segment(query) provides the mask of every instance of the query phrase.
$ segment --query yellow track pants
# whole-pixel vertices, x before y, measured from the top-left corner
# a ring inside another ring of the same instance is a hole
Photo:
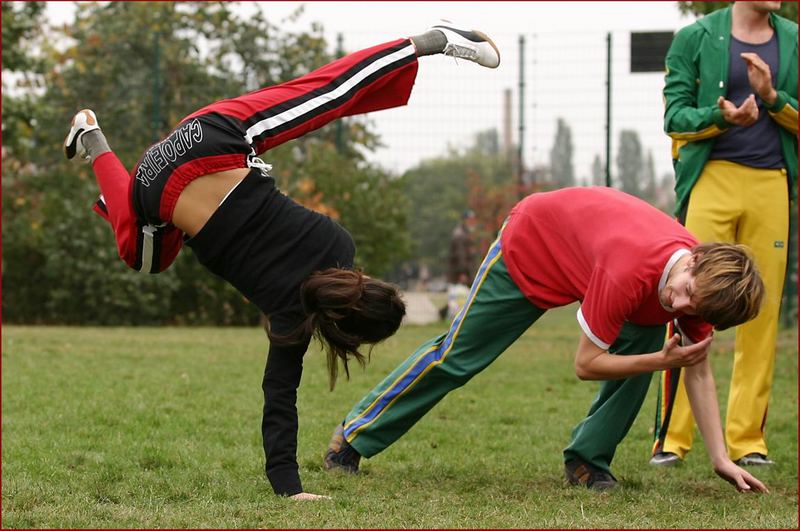
[[[690,194],[684,225],[702,242],[722,241],[746,244],[752,251],[766,287],[764,303],[758,317],[736,328],[734,360],[726,417],[725,434],[729,458],[736,460],[750,453],[768,454],[764,431],[773,377],[777,328],[786,267],[789,223],[789,198],[786,170],[757,169],[726,161],[709,161]],[[694,420],[682,378],[677,378],[677,369],[662,375],[662,390],[657,419],[663,419],[663,425],[657,427],[655,449],[675,453],[682,458],[691,449],[694,433]]]

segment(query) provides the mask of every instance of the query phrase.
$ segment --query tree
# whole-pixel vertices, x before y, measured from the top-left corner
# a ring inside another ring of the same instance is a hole
[[[620,188],[625,192],[641,198],[641,177],[643,165],[642,150],[640,140],[637,132],[632,130],[622,130],[620,136],[620,141],[617,159],[618,176]]]
[[[357,249],[356,264],[372,275],[384,275],[398,261],[408,256],[410,245],[406,222],[408,204],[402,180],[392,177],[380,169],[339,151],[333,138],[320,138],[308,135],[289,145],[283,145],[270,152],[274,159],[284,161],[274,167],[273,173],[281,189],[300,204],[328,215],[343,224],[353,236]],[[293,165],[285,159],[290,156],[294,158]],[[352,120],[348,120],[348,126],[352,125]]]
[[[676,196],[674,190],[674,186],[675,180],[674,173],[671,172],[662,174],[657,187],[657,199],[654,205],[661,210],[670,215],[673,215]]]
[[[41,43],[43,33],[45,4],[41,2],[2,2],[2,64],[4,70],[19,72],[38,72],[42,71],[42,66],[32,49],[34,44]]]
[[[719,9],[730,6],[732,2],[708,1],[678,1],[678,7],[681,13],[686,14],[690,13],[698,16],[708,14]],[[781,7],[778,13],[782,16],[791,20],[797,22],[798,18],[798,2],[786,1],[781,3]]]
[[[553,146],[550,152],[550,161],[551,173],[554,185],[558,188],[573,186],[575,185],[573,162],[572,163],[573,148],[571,130],[569,126],[563,118],[557,118],[557,129]]]
[[[483,242],[487,233],[495,232],[499,227],[494,219],[498,199],[494,191],[514,187],[510,160],[497,150],[493,155],[492,146],[497,145],[497,130],[477,134],[472,145],[461,151],[453,149],[445,156],[428,159],[407,171],[403,176],[405,191],[409,206],[407,218],[413,256],[427,266],[434,275],[441,274],[447,261],[448,245],[452,230],[460,221],[465,210],[472,209],[476,215],[476,241]],[[517,199],[516,189],[502,193],[511,203]]]
[[[643,166],[642,183],[642,187],[641,194],[642,198],[652,204],[657,200],[657,186],[654,160],[652,150],[648,150],[648,153],[646,161]]]
[[[594,186],[605,186],[606,184],[605,166],[600,156],[596,154],[592,162],[591,171],[591,184]]]

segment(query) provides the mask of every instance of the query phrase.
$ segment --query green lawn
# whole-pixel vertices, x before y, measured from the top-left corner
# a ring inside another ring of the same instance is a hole
[[[364,462],[359,476],[324,472],[320,461],[331,432],[350,407],[421,342],[443,331],[446,325],[407,327],[374,351],[372,363],[329,393],[323,355],[309,352],[299,398],[300,420],[299,461],[306,490],[333,496],[332,501],[300,503],[274,496],[264,477],[260,436],[261,378],[266,350],[265,332],[254,328],[86,328],[5,326],[2,333],[2,527],[249,527],[396,527],[731,528],[798,528],[797,485],[797,331],[781,332],[767,434],[775,466],[754,471],[772,489],[770,495],[742,495],[714,475],[700,440],[683,467],[665,470],[648,466],[656,392],[655,379],[642,413],[616,455],[614,470],[623,487],[603,494],[564,485],[561,456],[572,427],[588,409],[598,384],[578,381],[571,368],[578,330],[572,307],[550,313],[496,362],[466,386],[450,395],[400,441],[379,456]],[[730,373],[732,333],[718,334],[712,359],[720,389],[726,390]],[[723,410],[727,392],[720,393]]]

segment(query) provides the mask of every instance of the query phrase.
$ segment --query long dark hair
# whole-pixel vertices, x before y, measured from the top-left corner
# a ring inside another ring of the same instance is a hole
[[[355,359],[363,368],[367,358],[358,350],[362,343],[375,344],[394,334],[398,329],[405,314],[405,306],[397,286],[383,281],[364,276],[360,271],[332,268],[313,273],[301,286],[301,301],[306,318],[295,330],[284,336],[279,336],[269,331],[269,339],[277,344],[288,344],[297,343],[313,336],[321,342],[326,351],[330,388],[334,388],[338,373],[338,360],[341,360],[346,374],[349,380],[348,360]]]

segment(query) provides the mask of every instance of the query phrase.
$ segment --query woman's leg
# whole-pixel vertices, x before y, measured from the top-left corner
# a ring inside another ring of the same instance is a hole
[[[174,260],[182,246],[182,233],[173,226],[157,227],[141,222],[133,209],[131,192],[132,178],[114,152],[108,151],[93,160],[92,165],[101,194],[100,198],[94,206],[94,210],[110,223],[114,232],[120,258],[130,267],[138,271],[148,273],[157,273],[167,268]],[[98,131],[93,131],[87,134],[103,134]]]
[[[742,183],[729,176],[722,161],[708,161],[692,190],[685,210],[678,220],[701,242],[735,242],[735,229],[740,222],[740,206],[735,199],[741,192]],[[659,399],[656,411],[656,439],[652,453],[668,453],[677,455],[679,459],[684,459],[693,446],[695,422],[684,383],[681,367],[663,371]]]
[[[65,142],[65,152],[68,159],[77,156],[90,160],[101,194],[94,206],[93,210],[110,223],[115,236],[119,256],[129,267],[144,272],[158,272],[170,265],[182,246],[182,233],[173,227],[159,228],[139,222],[133,208],[131,191],[132,179],[129,173],[122,163],[110,149],[93,112],[85,109],[76,114],[72,122],[70,131]]]
[[[216,113],[238,120],[246,143],[251,145],[256,153],[260,153],[319,128],[337,118],[405,105],[411,93],[418,67],[413,45],[407,38],[368,48],[346,56],[294,80],[268,87],[234,98],[217,102],[197,111],[183,121],[210,113]]]
[[[130,175],[116,155],[111,151],[106,151],[96,158],[92,158],[92,166],[100,192],[100,197],[93,209],[111,224],[117,243],[119,255],[127,263],[129,257],[134,250],[138,229],[135,214],[132,207],[130,191],[131,179]],[[98,131],[92,131],[85,136],[103,134]]]
[[[746,200],[742,202],[744,213],[737,229],[736,241],[750,247],[762,277],[766,291],[761,310],[756,318],[736,328],[734,359],[727,407],[725,436],[729,457],[735,461],[753,453],[768,456],[768,450],[765,431],[776,356],[777,334],[781,302],[786,270],[789,233],[789,197],[785,170],[762,170],[743,173],[740,182],[747,182]]]
[[[395,40],[356,52],[334,61],[294,80],[261,89],[238,97],[217,102],[203,108],[184,119],[184,122],[200,115],[215,113],[238,120],[246,142],[258,154],[317,129],[338,118],[402,106],[408,102],[418,69],[417,56],[444,53],[493,68],[499,64],[499,53],[492,40],[480,32],[441,25],[415,37]]]

